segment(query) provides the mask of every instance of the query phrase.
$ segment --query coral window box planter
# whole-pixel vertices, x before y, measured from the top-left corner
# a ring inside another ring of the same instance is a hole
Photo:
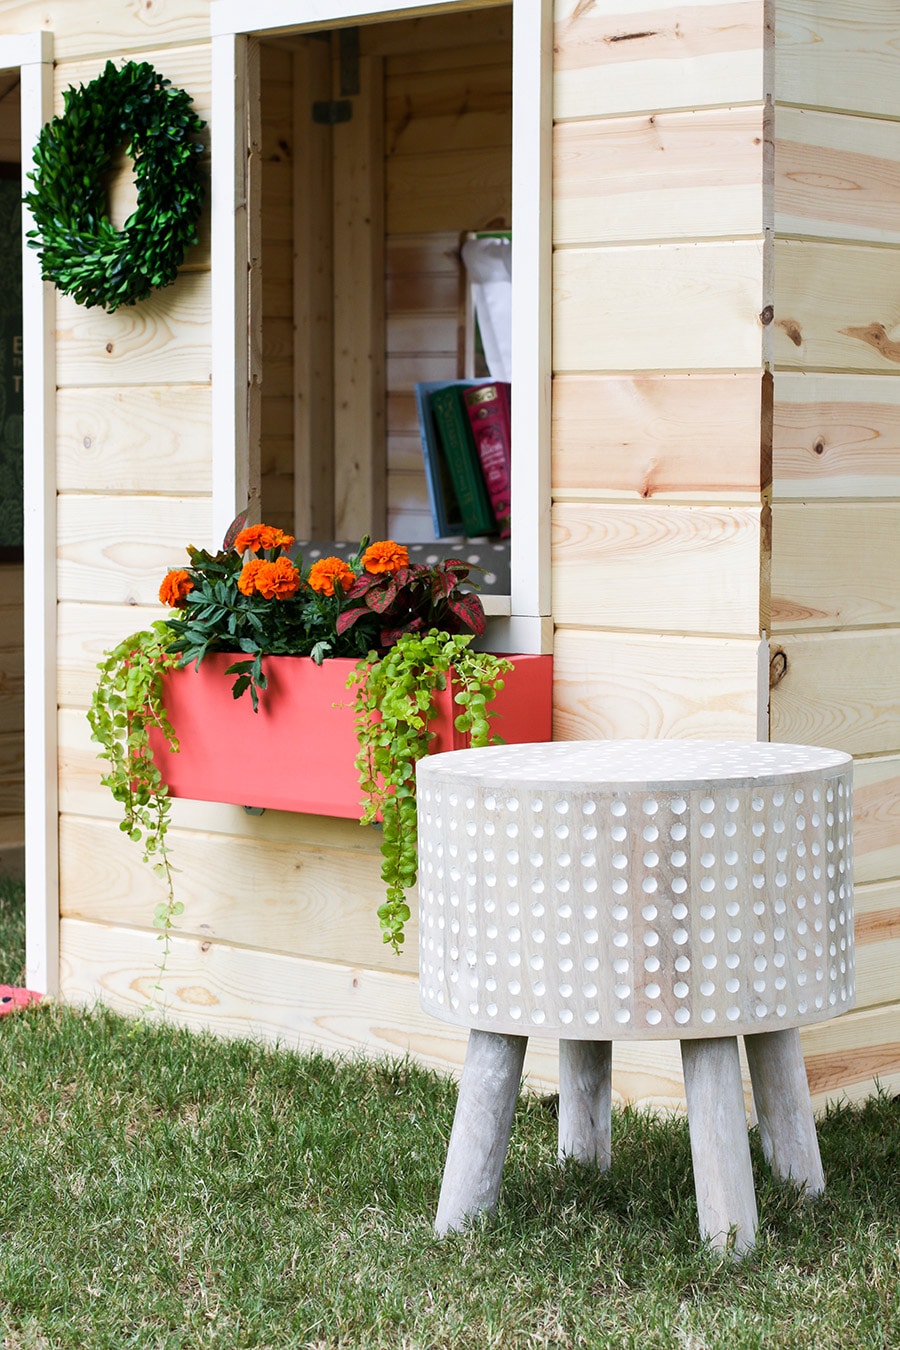
[[[166,673],[165,704],[180,745],[179,753],[169,753],[159,733],[151,733],[154,756],[173,797],[360,819],[362,795],[354,762],[359,749],[354,728],[353,691],[345,688],[356,659],[335,657],[319,666],[304,657],[267,657],[263,664],[269,684],[254,714],[248,693],[235,701],[231,688],[234,678],[223,671],[239,657],[223,652],[207,656],[199,670],[189,667]],[[551,738],[552,656],[512,655],[513,668],[492,705],[498,713],[491,726],[507,743],[541,742]],[[430,725],[435,734],[431,752],[465,748],[469,739],[454,728],[457,712],[448,689],[438,694],[437,710]]]

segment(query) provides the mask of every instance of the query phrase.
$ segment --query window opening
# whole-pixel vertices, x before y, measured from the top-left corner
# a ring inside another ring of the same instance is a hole
[[[550,554],[550,379],[551,165],[553,13],[551,0],[423,5],[417,0],[317,0],[315,24],[305,0],[258,0],[249,11],[242,0],[210,0],[213,53],[213,174],[217,189],[212,211],[213,299],[213,501],[217,535],[247,501],[285,506],[294,495],[293,534],[320,542],[357,541],[363,531],[391,530],[405,541],[435,545],[421,467],[412,396],[406,392],[406,426],[398,426],[392,377],[408,357],[450,356],[459,379],[465,374],[465,290],[458,258],[462,234],[512,228],[513,377],[510,590],[491,604],[490,646],[500,651],[545,652],[552,650]],[[410,143],[419,133],[405,106],[397,123],[419,173],[403,198],[401,241],[394,241],[393,176],[406,166],[392,162],[384,114],[390,111],[390,70],[405,59],[446,132],[455,120],[447,89],[485,90],[482,69],[501,46],[509,74],[501,108],[489,102],[478,110],[480,128],[509,124],[501,171],[489,152],[473,177],[460,184],[452,143],[441,153]],[[259,203],[268,194],[262,179],[273,145],[267,99],[274,91],[268,51],[290,52],[322,108],[303,107],[303,132],[279,147],[285,165],[293,165],[291,270],[286,281],[266,258],[278,223]],[[482,193],[505,192],[501,206],[445,222],[444,245],[424,261],[417,237],[433,228],[419,220],[427,179],[452,207],[471,202],[470,182]],[[406,311],[407,345],[396,345],[391,304],[416,275],[428,277],[440,299],[424,313],[444,315],[444,345],[437,354],[422,341],[421,313]],[[288,397],[273,388],[271,356],[280,349],[276,331],[263,329],[262,298],[276,291],[293,331],[289,356],[295,376]],[[359,93],[346,94],[340,84],[340,32],[358,26]],[[292,440],[292,481],[260,434],[265,420],[280,413],[280,451]],[[448,28],[466,39],[442,76],[433,65],[435,48],[445,47]],[[413,41],[392,55],[378,45],[403,30]],[[419,474],[417,490],[405,501],[395,493]],[[317,191],[298,192],[297,182],[316,182]],[[504,27],[483,35],[486,21]]]
[[[343,553],[365,532],[399,538],[424,556],[435,555],[436,540],[415,387],[475,378],[475,311],[489,287],[469,279],[463,257],[471,239],[477,251],[498,246],[508,254],[512,211],[512,28],[510,7],[402,20],[261,40],[259,48],[259,155],[250,167],[258,173],[261,365],[259,392],[260,511],[263,519],[312,542],[303,555],[311,558],[323,543]],[[509,550],[491,516],[490,529],[469,538],[457,528],[442,539],[436,550],[480,559],[486,588],[509,595]],[[487,342],[496,358],[495,328],[488,328]]]

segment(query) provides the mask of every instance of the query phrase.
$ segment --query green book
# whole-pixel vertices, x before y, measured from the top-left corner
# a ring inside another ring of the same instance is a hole
[[[429,399],[443,454],[452,480],[466,535],[475,536],[496,532],[497,526],[485,483],[462,394],[471,382],[463,381],[449,384],[432,392]]]

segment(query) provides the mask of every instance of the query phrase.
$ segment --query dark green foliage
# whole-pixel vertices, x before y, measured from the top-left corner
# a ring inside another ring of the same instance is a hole
[[[196,138],[205,125],[193,110],[190,96],[157,73],[148,63],[127,62],[121,69],[109,62],[95,81],[64,91],[64,113],[44,126],[34,151],[33,190],[24,199],[34,218],[35,228],[28,232],[30,246],[39,251],[43,277],[85,307],[100,306],[109,312],[146,298],[153,289],[173,283],[187,247],[197,242],[197,221],[204,197],[203,177],[198,160],[204,149]],[[138,195],[137,209],[119,232],[108,217],[105,178],[114,154],[124,145],[133,159]]]

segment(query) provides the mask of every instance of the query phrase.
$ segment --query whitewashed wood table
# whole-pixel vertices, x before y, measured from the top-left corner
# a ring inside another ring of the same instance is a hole
[[[851,757],[805,745],[671,741],[555,742],[458,751],[427,757],[417,767],[420,921],[420,997],[425,1011],[471,1029],[435,1224],[441,1234],[496,1204],[529,1034],[560,1039],[559,1152],[607,1166],[610,1160],[611,1054],[613,1040],[680,1039],[700,1227],[713,1244],[741,1251],[754,1244],[757,1218],[737,1041],[743,1035],[764,1153],[775,1172],[815,1195],[825,1187],[798,1028],[845,1012],[854,1002],[852,878]]]

